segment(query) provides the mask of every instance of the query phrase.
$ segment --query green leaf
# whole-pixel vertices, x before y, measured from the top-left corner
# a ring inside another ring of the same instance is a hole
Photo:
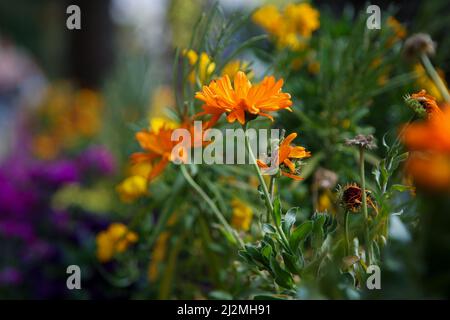
[[[323,226],[325,222],[326,218],[324,215],[316,215],[316,217],[313,224],[312,237],[312,242],[311,240],[312,247],[316,249],[320,249],[324,239],[324,235]]]
[[[281,197],[277,196],[274,201],[273,206],[273,210],[275,222],[278,227],[281,223],[281,209],[280,198]]]
[[[296,220],[297,212],[299,209],[298,207],[293,207],[295,208],[290,208],[287,212],[284,218],[283,225],[283,230],[288,237],[289,237],[291,230],[292,226],[295,224]]]
[[[265,223],[264,223],[262,227],[263,232],[269,234],[275,234],[276,232],[276,228],[273,226],[269,224]]]
[[[391,188],[392,190],[400,192],[409,191],[413,189],[413,187],[399,184],[395,184],[391,186]]]
[[[290,243],[291,249],[295,252],[298,248],[300,243],[305,240],[311,232],[312,231],[313,223],[312,221],[306,221],[299,226],[293,231],[291,236],[290,239]]]
[[[262,248],[261,252],[262,256],[269,260],[272,255],[272,247],[270,245],[266,245]]]
[[[281,267],[276,259],[272,256],[270,260],[270,266],[275,276],[275,282],[279,285],[287,289],[291,289],[294,283],[292,278],[289,272],[288,272]]]
[[[294,256],[286,252],[283,252],[282,255],[285,267],[286,267],[288,271],[294,274],[298,274],[300,269],[298,264],[297,262],[297,258]]]

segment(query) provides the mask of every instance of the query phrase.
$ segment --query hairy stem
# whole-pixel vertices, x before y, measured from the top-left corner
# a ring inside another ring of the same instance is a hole
[[[223,215],[218,208],[211,198],[207,195],[201,187],[201,186],[197,184],[188,172],[185,165],[181,165],[181,171],[183,175],[187,181],[196,191],[203,199],[209,206],[216,217],[222,225],[227,232],[232,235],[238,245],[242,248],[244,248],[244,244],[240,238],[227,222]]]
[[[365,226],[365,235],[366,253],[367,257],[366,257],[368,265],[371,265],[372,255],[372,247],[370,238],[369,227],[368,211],[367,204],[366,190],[365,177],[365,172],[364,147],[360,147],[360,170],[361,186],[362,204]]]

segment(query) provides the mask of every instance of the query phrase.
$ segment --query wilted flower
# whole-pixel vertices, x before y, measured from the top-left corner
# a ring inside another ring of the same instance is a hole
[[[339,197],[341,206],[345,208],[348,211],[355,213],[360,211],[362,203],[362,190],[360,186],[356,183],[352,183],[346,185],[339,190]],[[368,190],[366,190],[366,199],[367,205],[371,207],[377,211],[377,207],[376,207]]]
[[[283,79],[276,81],[273,76],[265,77],[261,83],[254,85],[251,84],[244,72],[239,71],[234,78],[234,88],[232,85],[229,77],[226,75],[217,80],[213,80],[208,86],[203,86],[202,91],[196,93],[195,97],[204,102],[202,107],[204,111],[197,114],[196,116],[207,115],[213,115],[207,126],[212,127],[218,120],[222,114],[226,114],[228,122],[232,123],[238,120],[239,123],[243,124],[259,115],[274,119],[268,112],[277,111],[283,109],[291,110],[290,107],[292,105],[291,96],[287,93],[282,93]]]
[[[253,211],[251,207],[242,201],[237,198],[232,200],[231,204],[233,212],[231,224],[236,229],[245,231],[249,230],[251,223],[253,215]]]
[[[311,156],[311,153],[303,147],[299,146],[292,146],[291,143],[297,136],[297,133],[290,133],[281,143],[278,150],[272,156],[276,161],[276,165],[280,167],[282,175],[289,177],[296,180],[304,180],[299,176],[300,170],[301,159],[303,159]],[[260,160],[257,160],[258,166],[266,169],[270,167],[267,164]],[[287,168],[289,171],[284,170]]]
[[[99,233],[96,238],[97,246],[97,257],[100,262],[107,262],[111,260],[116,253],[121,253],[125,251],[133,243],[137,242],[138,238],[136,233],[128,230],[127,226],[121,223],[112,223],[108,228],[108,229]]]
[[[345,140],[345,144],[349,146],[357,146],[361,148],[368,149],[372,149],[376,148],[375,138],[371,135],[365,135],[359,134],[353,138]]]
[[[430,55],[434,55],[435,51],[436,44],[431,39],[430,35],[423,33],[418,33],[411,36],[405,41],[404,48],[404,52],[407,57],[412,58],[419,55],[423,54]]]

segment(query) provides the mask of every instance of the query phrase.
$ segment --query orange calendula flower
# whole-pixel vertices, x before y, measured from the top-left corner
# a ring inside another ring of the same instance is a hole
[[[292,146],[291,143],[297,136],[297,133],[290,133],[281,143],[277,152],[275,152],[275,157],[276,165],[280,166],[281,174],[296,180],[304,180],[299,175],[300,164],[299,161],[304,158],[310,157],[311,153],[301,146]],[[257,162],[258,166],[266,169],[270,167],[262,161],[258,159]],[[290,169],[288,171],[284,170],[284,168]]]
[[[418,112],[425,111],[429,118],[436,117],[442,117],[442,111],[437,104],[436,100],[433,96],[428,94],[424,89],[419,92],[414,94],[407,98],[407,103],[414,107]]]
[[[405,128],[402,137],[403,141],[411,152],[411,154],[406,165],[407,172],[412,175],[414,181],[420,185],[426,186],[433,189],[440,190],[446,189],[450,191],[450,109],[446,108],[439,116],[434,116],[424,122],[411,124]]]
[[[233,86],[228,75],[226,75],[217,80],[213,80],[208,86],[204,86],[202,91],[196,93],[195,97],[204,102],[202,107],[204,111],[197,114],[196,116],[207,115],[213,116],[206,127],[210,127],[216,123],[222,114],[226,113],[228,122],[232,123],[238,120],[242,125],[258,116],[258,115],[267,117],[273,120],[273,117],[268,112],[276,111],[282,109],[286,109],[291,111],[290,106],[292,105],[291,96],[287,93],[283,93],[281,90],[283,83],[282,79],[276,81],[273,76],[265,77],[261,83],[254,85],[251,84],[244,72],[238,71],[235,76]]]
[[[151,181],[161,174],[161,173],[169,163],[174,161],[186,163],[189,155],[189,148],[199,147],[208,143],[203,143],[202,139],[204,132],[198,132],[198,129],[194,126],[190,120],[187,120],[180,125],[176,125],[174,122],[160,121],[152,122],[152,126],[148,129],[142,130],[136,134],[136,138],[144,152],[137,152],[131,155],[131,160],[132,164],[144,162],[149,163],[151,167],[147,179]],[[178,140],[172,141],[172,134],[177,128],[182,128],[188,130],[192,139],[186,146],[183,145],[174,152],[174,148],[182,142],[185,142],[181,136]],[[201,128],[203,131],[205,128]]]

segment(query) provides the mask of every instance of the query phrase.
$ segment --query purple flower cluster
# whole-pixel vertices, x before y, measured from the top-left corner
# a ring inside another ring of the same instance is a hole
[[[103,176],[113,174],[115,165],[113,157],[107,149],[101,146],[94,146],[85,150],[76,157],[46,161],[38,160],[31,157],[25,152],[19,152],[8,157],[0,163],[0,250],[2,254],[0,258],[0,289],[5,286],[16,285],[28,281],[26,273],[33,264],[50,264],[61,255],[61,239],[70,243],[75,238],[74,233],[89,231],[94,232],[102,222],[97,218],[91,215],[84,215],[82,219],[73,219],[67,211],[54,210],[51,205],[52,196],[63,186],[73,183],[84,183],[89,177],[97,179]],[[36,272],[31,277],[36,280]]]

